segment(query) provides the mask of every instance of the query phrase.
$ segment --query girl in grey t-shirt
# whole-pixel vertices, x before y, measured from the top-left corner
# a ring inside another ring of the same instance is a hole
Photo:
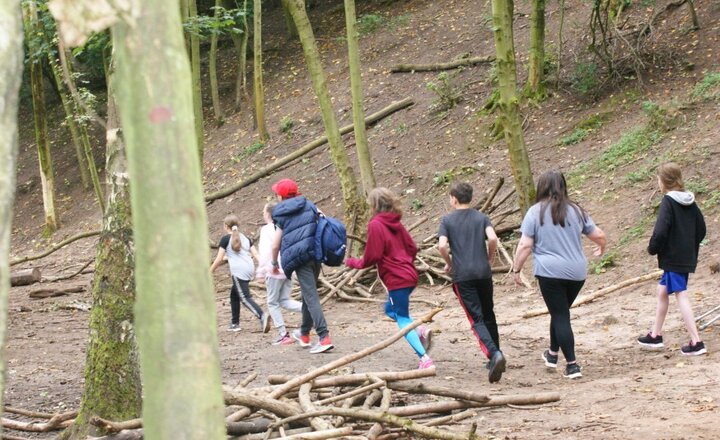
[[[536,204],[528,210],[521,225],[522,234],[515,257],[512,270],[516,284],[522,285],[519,276],[521,269],[531,252],[534,258],[534,274],[538,281],[542,295],[551,317],[550,330],[550,347],[541,354],[546,366],[552,368],[557,368],[559,350],[562,350],[567,363],[564,374],[568,378],[578,378],[583,375],[576,361],[574,349],[574,336],[570,321],[570,309],[585,281],[587,270],[587,264],[582,245],[581,236],[585,235],[598,245],[593,255],[600,256],[604,251],[606,241],[604,232],[595,225],[588,214],[568,197],[565,178],[559,170],[545,172],[537,181]]]

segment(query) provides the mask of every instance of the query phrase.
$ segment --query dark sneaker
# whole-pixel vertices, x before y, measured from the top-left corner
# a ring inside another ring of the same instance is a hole
[[[322,338],[310,349],[310,353],[313,354],[324,353],[322,352],[328,351],[334,348],[334,346],[331,342],[329,336],[326,336]]]
[[[660,348],[664,347],[662,334],[654,337],[649,332],[648,334],[637,339],[638,343],[643,346],[653,348]]]
[[[261,323],[261,329],[263,333],[268,333],[271,327],[272,323],[270,319],[270,317],[268,313],[264,313],[260,319]]]
[[[424,325],[418,327],[416,331],[418,335],[422,345],[426,352],[428,354],[432,347],[432,335],[433,333],[431,329]]]
[[[544,360],[545,364],[546,367],[551,368],[557,368],[558,356],[559,355],[552,355],[549,350],[545,350],[542,355],[542,359]]]
[[[574,364],[567,364],[567,365],[563,374],[564,378],[574,379],[583,377],[582,376],[581,370],[580,366],[576,363],[572,363]]]
[[[227,330],[232,332],[236,332],[241,330],[239,324],[233,324],[231,323],[228,328]]]
[[[310,347],[311,344],[309,335],[305,335],[301,334],[300,330],[296,330],[291,333],[291,337],[298,342],[301,347],[305,348]]]
[[[687,345],[681,347],[681,351],[683,355],[690,356],[696,356],[706,354],[707,351],[702,340],[693,345],[691,340]]]
[[[496,351],[492,356],[489,363],[488,368],[489,371],[488,376],[490,383],[495,383],[500,381],[503,372],[505,372],[506,366],[506,360],[501,351]]]

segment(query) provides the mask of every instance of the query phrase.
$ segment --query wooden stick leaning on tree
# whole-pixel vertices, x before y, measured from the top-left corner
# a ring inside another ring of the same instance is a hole
[[[205,196],[205,202],[211,202],[228,196],[270,174],[279,168],[303,156],[328,142],[327,136],[322,136],[296,150],[292,153],[277,160],[268,166],[261,169],[239,182],[228,187]],[[396,101],[383,109],[366,117],[364,122],[369,125],[397,111],[413,105],[414,101],[409,97],[400,101]],[[340,128],[340,135],[348,133],[353,130],[353,124]]]
[[[39,259],[49,255],[69,244],[80,239],[95,236],[100,235],[101,231],[96,231],[85,232],[66,239],[42,253],[13,260],[10,262],[10,266],[16,265],[25,262]]]
[[[625,280],[619,283],[603,288],[580,298],[570,307],[575,308],[579,306],[593,301],[608,294],[626,287],[647,281],[660,278],[663,272],[661,269],[641,276]],[[523,318],[529,318],[549,313],[546,307],[529,311],[523,314]]]

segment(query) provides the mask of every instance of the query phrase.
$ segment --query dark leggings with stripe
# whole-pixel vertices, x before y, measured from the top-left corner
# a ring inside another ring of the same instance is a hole
[[[576,360],[574,348],[575,342],[570,320],[570,307],[577,297],[585,281],[577,281],[543,277],[537,276],[541,292],[551,317],[550,324],[550,350],[556,352],[561,349],[568,364]]]
[[[489,279],[480,279],[457,282],[453,284],[454,290],[462,306],[471,325],[472,329],[478,340],[481,349],[487,358],[491,358],[494,353],[499,350],[499,336],[498,329],[494,312],[493,293],[493,283],[491,278]]]
[[[240,308],[241,303],[259,319],[263,316],[263,312],[259,305],[252,299],[249,287],[249,280],[242,280],[236,277],[232,276],[233,284],[230,294],[230,298],[232,319],[232,324],[239,324]]]

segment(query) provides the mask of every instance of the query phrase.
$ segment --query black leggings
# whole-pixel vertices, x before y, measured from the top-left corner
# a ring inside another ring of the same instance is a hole
[[[259,305],[252,299],[249,287],[249,280],[242,280],[236,277],[232,276],[233,284],[230,294],[230,298],[232,319],[232,324],[239,324],[240,306],[241,301],[257,318],[262,318],[263,312]]]
[[[577,281],[537,276],[542,295],[551,317],[550,326],[550,350],[556,352],[561,349],[567,362],[575,362],[574,337],[570,320],[570,307],[577,297],[585,281]]]

